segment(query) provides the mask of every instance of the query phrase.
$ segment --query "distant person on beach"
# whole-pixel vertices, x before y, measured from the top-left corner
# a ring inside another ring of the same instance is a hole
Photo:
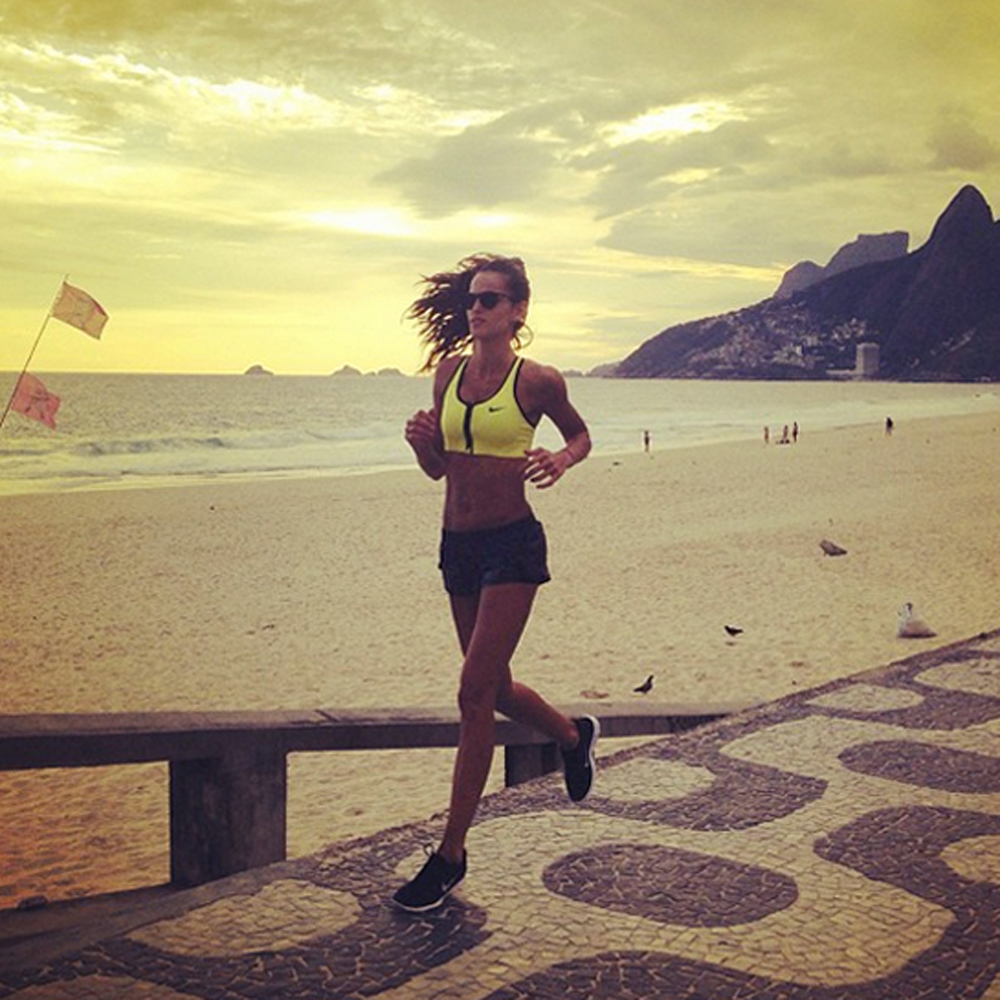
[[[440,565],[463,658],[458,695],[461,723],[448,818],[442,840],[418,874],[392,896],[396,905],[415,913],[438,907],[466,874],[466,839],[485,786],[494,753],[496,711],[545,733],[561,747],[568,795],[576,802],[588,795],[595,774],[594,749],[600,728],[592,716],[570,719],[511,676],[510,661],[529,618],[537,587],[549,580],[545,535],[526,498],[526,483],[547,489],[590,453],[591,443],[587,426],[570,401],[565,380],[557,370],[519,356],[530,297],[529,280],[521,259],[479,254],[462,259],[454,270],[424,278],[424,291],[408,311],[429,351],[424,370],[434,370],[433,409],[417,411],[407,422],[405,436],[426,476],[446,483]],[[542,417],[549,417],[560,433],[565,446],[555,452],[532,446],[535,429]]]
[[[792,433],[792,439],[793,443],[797,443],[799,435],[799,426],[797,422],[793,422]]]
[[[765,425],[763,429],[763,438],[765,445],[769,443],[770,437],[769,426]]]
[[[787,424],[783,426],[781,438],[779,440],[778,444],[786,444],[790,443],[789,428]]]
[[[644,451],[648,454],[651,448],[651,434],[649,430],[645,430],[643,433],[643,437]]]
[[[885,420],[885,433],[887,436],[891,436],[893,432],[894,427],[894,423],[891,416],[887,416]]]

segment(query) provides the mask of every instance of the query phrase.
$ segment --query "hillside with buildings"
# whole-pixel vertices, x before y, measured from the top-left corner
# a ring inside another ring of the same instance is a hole
[[[618,377],[821,379],[844,377],[876,377],[905,380],[1000,380],[1000,227],[984,197],[974,186],[962,187],[938,219],[927,242],[914,252],[905,253],[904,234],[886,234],[886,239],[858,238],[855,254],[839,252],[818,277],[812,269],[803,288],[795,277],[769,299],[733,312],[668,328],[641,345],[614,368]]]

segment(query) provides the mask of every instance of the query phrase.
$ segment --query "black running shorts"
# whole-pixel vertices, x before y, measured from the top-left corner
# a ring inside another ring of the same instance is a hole
[[[442,572],[446,592],[456,596],[474,596],[487,586],[510,583],[544,584],[550,580],[547,562],[547,545],[543,525],[532,516],[498,528],[470,531],[442,531],[439,566]]]

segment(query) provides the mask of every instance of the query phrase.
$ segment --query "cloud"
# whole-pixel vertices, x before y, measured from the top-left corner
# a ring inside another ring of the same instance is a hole
[[[786,267],[799,260],[817,256],[827,259],[837,248],[857,234],[849,228],[856,222],[845,220],[842,210],[828,209],[831,197],[823,185],[803,186],[792,195],[788,186],[771,181],[754,185],[738,177],[731,189],[698,190],[678,189],[669,200],[618,217],[600,242],[602,246],[655,258],[679,258],[693,261],[725,263],[741,267],[771,269]],[[789,226],[788,215],[813,218],[811,227]],[[856,218],[864,221],[860,210]]]
[[[668,196],[681,184],[708,180],[720,172],[730,174],[747,171],[766,163],[774,154],[763,123],[729,122],[709,131],[685,134],[659,141],[639,141],[615,147],[582,157],[575,163],[579,169],[596,173],[598,180],[592,199],[601,217],[620,215]]]
[[[12,93],[0,93],[0,140],[9,152],[29,148],[34,152],[43,149],[58,153],[99,151],[108,145],[87,135],[80,129],[78,120],[74,116],[57,111],[53,111],[29,102]]]
[[[942,116],[930,136],[929,145],[934,155],[933,164],[935,168],[978,171],[1000,163],[1000,146],[995,140],[979,131],[963,113],[947,112]]]
[[[27,47],[8,41],[0,44],[0,58],[7,71],[18,76],[18,89],[39,108],[57,106],[76,116],[80,129],[157,126],[174,135],[205,128],[231,128],[282,134],[302,129],[334,128],[358,124],[349,102],[330,101],[301,86],[270,79],[214,78],[178,73],[163,66],[153,66],[117,51],[88,56],[43,43]],[[368,103],[363,95],[356,96],[354,105]]]
[[[456,135],[439,139],[428,156],[409,158],[375,177],[376,182],[395,187],[419,213],[426,216],[450,215],[468,207],[490,209],[529,202],[546,189],[549,175],[557,163],[552,144],[548,139],[522,133],[502,120],[491,125],[467,129]]]
[[[839,178],[868,178],[886,175],[906,173],[916,165],[916,155],[908,150],[892,149],[880,136],[870,139],[860,136],[845,137],[841,135],[824,138],[802,152],[799,167],[804,177]]]

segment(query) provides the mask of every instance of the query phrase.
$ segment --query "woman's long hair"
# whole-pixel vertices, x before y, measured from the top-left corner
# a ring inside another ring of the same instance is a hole
[[[529,302],[531,291],[524,263],[520,258],[481,253],[463,258],[452,271],[440,272],[423,278],[424,292],[408,309],[406,316],[417,324],[421,340],[428,349],[428,355],[421,371],[431,371],[446,357],[460,353],[472,342],[464,302],[474,276],[482,271],[494,271],[505,276],[509,294],[514,302]],[[522,347],[524,342],[521,335],[522,326],[515,332],[514,339],[516,348]]]

